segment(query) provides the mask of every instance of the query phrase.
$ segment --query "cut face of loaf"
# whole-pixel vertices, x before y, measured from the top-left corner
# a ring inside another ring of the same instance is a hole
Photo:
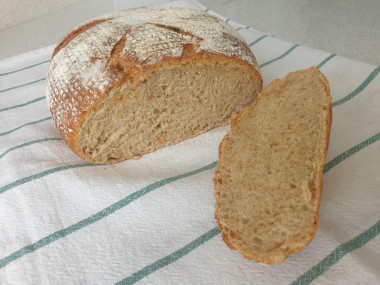
[[[47,98],[52,116],[59,132],[66,144],[79,156],[89,162],[96,163],[114,163],[125,159],[136,158],[166,145],[175,144],[183,140],[200,134],[212,128],[230,123],[231,119],[245,107],[252,103],[262,88],[262,81],[255,58],[242,37],[223,21],[204,12],[191,9],[148,7],[115,12],[93,20],[77,28],[66,36],[56,48],[53,54],[47,78]]]
[[[88,161],[95,162],[111,163],[130,158],[135,158],[163,146],[177,143],[187,138],[195,136],[212,128],[230,123],[232,117],[236,116],[243,108],[251,104],[259,90],[259,85],[254,84],[255,78],[250,70],[243,66],[231,64],[227,61],[205,61],[178,65],[161,67],[140,77],[136,84],[132,85],[128,82],[113,90],[100,106],[95,109],[84,121],[78,135],[77,146]]]
[[[241,112],[233,122],[230,130],[219,146],[219,161],[214,179],[216,204],[215,215],[224,240],[229,247],[238,251],[246,258],[260,263],[271,264],[282,262],[291,254],[298,252],[309,243],[315,234],[318,222],[318,212],[322,188],[322,175],[328,146],[331,122],[331,97],[327,80],[316,67],[291,73],[283,79],[274,81],[260,93],[255,103]]]

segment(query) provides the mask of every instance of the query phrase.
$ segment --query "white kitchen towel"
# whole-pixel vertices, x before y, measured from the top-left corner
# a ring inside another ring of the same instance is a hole
[[[243,35],[258,60],[265,86],[274,79],[283,77],[289,72],[315,65],[326,75],[330,83],[333,100],[333,120],[330,143],[324,176],[319,228],[310,245],[281,264],[266,266],[246,260],[238,253],[229,249],[222,240],[214,218],[213,176],[218,157],[218,146],[229,127],[217,128],[176,145],[163,148],[138,160],[131,160],[108,166],[87,164],[72,153],[61,140],[51,119],[45,98],[45,78],[53,46],[0,61],[0,284],[131,284],[137,282],[144,284],[307,284],[314,282],[318,284],[380,284],[380,278],[380,141],[380,68],[282,40],[221,17]],[[219,17],[216,13],[193,1],[176,1],[170,5],[199,8]]]

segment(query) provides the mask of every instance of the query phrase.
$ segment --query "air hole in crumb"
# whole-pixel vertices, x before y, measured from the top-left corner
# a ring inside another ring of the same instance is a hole
[[[263,243],[264,242],[260,239],[256,237],[253,239],[254,243],[255,243],[259,245],[262,245]]]

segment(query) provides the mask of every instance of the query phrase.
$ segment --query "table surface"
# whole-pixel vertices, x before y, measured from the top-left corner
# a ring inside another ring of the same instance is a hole
[[[371,64],[380,65],[380,1],[330,0],[273,0],[269,1],[253,0],[199,0],[202,4],[219,13],[240,23],[289,41],[316,48]],[[55,12],[50,13],[29,21],[0,31],[0,60],[11,56],[58,42],[71,29],[88,19],[114,10],[123,2],[124,7],[129,6],[159,5],[169,1],[161,0],[151,0],[129,1],[115,0],[111,1],[101,0],[86,0]]]

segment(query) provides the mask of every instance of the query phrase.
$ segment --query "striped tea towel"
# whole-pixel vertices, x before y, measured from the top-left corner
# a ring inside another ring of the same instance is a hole
[[[227,248],[222,239],[214,219],[213,177],[218,157],[218,146],[229,127],[217,128],[199,136],[144,156],[139,160],[131,160],[109,166],[87,164],[72,153],[61,140],[52,122],[44,95],[46,73],[53,46],[0,61],[0,284],[129,284],[137,282],[145,284],[308,284],[313,281],[317,284],[379,284],[380,280],[380,144],[380,68],[282,40],[241,25],[226,18],[230,25],[241,33],[256,56],[260,66],[265,85],[277,78],[283,77],[289,72],[315,65],[326,75],[330,83],[333,100],[333,120],[330,144],[324,176],[319,228],[315,237],[309,246],[283,263],[272,266],[264,266],[243,259],[240,254]],[[170,5],[195,7],[217,16],[214,12],[193,1],[178,1]]]

